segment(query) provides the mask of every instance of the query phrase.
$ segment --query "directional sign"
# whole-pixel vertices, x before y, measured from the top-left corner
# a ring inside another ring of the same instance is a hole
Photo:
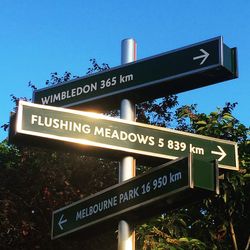
[[[237,77],[237,57],[235,48],[231,49],[224,44],[222,37],[212,39],[148,58],[114,68],[107,71],[76,79],[60,84],[34,91],[33,98],[33,102],[46,105],[64,107],[80,108],[102,111],[108,108],[115,108],[119,107],[121,99],[128,98],[136,103],[172,94],[174,94],[201,87],[227,80],[232,79]]]
[[[215,175],[213,175],[215,169],[210,167],[209,170],[212,174],[207,176],[203,174],[198,177],[201,181],[201,189],[197,188],[193,179],[192,159],[187,157],[167,163],[152,169],[148,172],[140,176],[135,177],[123,183],[115,185],[89,197],[62,208],[53,212],[52,219],[52,239],[54,239],[78,230],[89,227],[108,220],[109,224],[112,220],[117,222],[119,218],[133,218],[133,221],[158,213],[161,211],[192,202],[210,193],[210,191],[215,191],[214,181]],[[213,185],[206,191],[206,181],[210,181]],[[202,182],[205,183],[203,188]]]
[[[136,159],[143,158],[153,158],[174,159],[185,156],[192,153],[197,160],[209,161],[218,160],[220,168],[224,168],[238,170],[238,163],[237,144],[233,142],[169,129],[157,127],[135,122],[131,122],[120,119],[113,118],[97,114],[61,108],[35,104],[22,101],[19,104],[15,128],[11,129],[10,140],[15,143],[30,143],[38,146],[39,144],[43,146],[46,141],[47,148],[50,144],[57,147],[67,146],[72,147],[79,146],[80,150],[86,154],[93,153],[100,157],[102,154],[111,156],[118,159],[122,156],[129,154],[136,155]]]

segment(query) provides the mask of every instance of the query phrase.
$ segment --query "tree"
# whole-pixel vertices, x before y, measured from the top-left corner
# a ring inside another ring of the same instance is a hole
[[[140,228],[139,235],[143,249],[247,249],[247,245],[249,241],[249,230],[246,221],[250,221],[249,211],[250,197],[249,193],[250,189],[249,175],[250,169],[250,152],[249,129],[239,122],[232,114],[237,104],[226,103],[225,107],[207,115],[203,113],[198,113],[195,105],[179,107],[176,111],[177,129],[183,130],[194,133],[235,141],[239,143],[240,172],[225,171],[221,171],[221,176],[225,179],[220,181],[220,186],[221,194],[215,197],[204,200],[194,206],[190,206],[163,215]]]
[[[0,145],[0,179],[2,184],[0,190],[0,249],[101,249],[117,249],[116,228],[111,229],[98,237],[92,237],[84,232],[77,233],[54,241],[50,240],[51,211],[64,206],[98,191],[117,183],[118,170],[117,169],[118,163],[96,158],[87,157],[79,153],[60,152],[38,148],[9,146],[3,141]],[[203,200],[194,206],[191,205],[171,212],[167,212],[145,223],[137,228],[138,249],[232,249],[245,249],[249,232],[245,226],[249,218],[249,180],[250,156],[249,129],[239,122],[232,114],[236,107],[236,103],[227,103],[223,108],[209,114],[198,113],[196,105],[178,107],[177,96],[173,95],[161,99],[150,101],[137,105],[137,121],[164,127],[171,127],[181,130],[235,141],[239,143],[240,164],[241,168],[240,172],[221,172],[221,177],[225,176],[221,183],[221,192],[219,196]],[[46,85],[53,85],[76,77],[67,72],[61,77],[55,71],[51,76],[50,80],[46,81]],[[92,66],[88,69],[88,73],[109,69],[107,64],[98,65],[95,59],[91,60]],[[138,173],[147,170],[148,166],[138,166]],[[118,115],[119,111],[110,111],[108,115]],[[16,104],[19,98],[12,95],[12,100]],[[30,82],[29,86],[35,90],[35,85]],[[7,129],[6,123],[2,128]]]
[[[0,235],[0,249],[96,249],[102,244],[104,249],[116,249],[117,244],[116,239],[115,229],[111,229],[93,240],[86,232],[81,235],[51,241],[50,237],[51,225],[51,215],[52,211],[97,192],[117,182],[117,162],[112,162],[102,159],[84,156],[84,154],[79,153],[58,152],[44,148],[26,147],[16,147],[9,144],[5,141],[0,144],[0,176],[2,187],[0,190],[0,216],[1,220]],[[68,71],[61,77],[55,71],[51,76],[50,80],[46,81],[46,85],[51,85],[71,79],[71,75]],[[26,98],[18,98],[14,95],[11,95],[15,111],[17,103],[20,99],[29,100]],[[37,88],[30,81],[29,86],[33,89]],[[9,124],[4,124],[2,128],[7,129]],[[94,68],[96,62],[92,60]]]

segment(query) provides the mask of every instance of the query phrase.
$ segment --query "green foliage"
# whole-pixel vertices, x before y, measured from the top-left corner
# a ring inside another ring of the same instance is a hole
[[[179,212],[180,213],[169,212],[171,213],[165,214],[158,218],[150,221],[146,224],[139,227],[138,232],[138,237],[140,249],[173,249],[177,250],[188,249],[197,249],[206,250],[206,245],[198,239],[187,237],[187,229],[188,231],[187,225],[183,217],[186,217],[186,215]]]
[[[225,107],[216,109],[218,110],[207,115],[203,113],[198,113],[195,105],[188,106],[184,106],[178,109],[176,113],[176,117],[178,122],[177,129],[179,129],[200,134],[228,140],[236,141],[239,143],[246,141],[248,136],[249,129],[242,124],[232,115],[232,111],[233,111],[237,104],[238,103],[226,103]]]
[[[117,182],[117,162],[108,162],[101,159],[86,157],[80,154],[57,152],[42,149],[32,148],[13,148],[5,143],[1,143],[0,152],[1,159],[8,152],[16,152],[17,161],[10,157],[4,159],[4,165],[0,164],[0,178],[1,182],[0,195],[0,226],[1,249],[33,249],[52,249],[54,244],[56,249],[75,249],[75,246],[80,247],[83,243],[91,245],[86,236],[82,243],[72,239],[74,247],[68,242],[64,248],[65,240],[57,240],[56,243],[50,241],[51,219],[51,215],[52,211],[97,192]],[[113,231],[113,239],[116,235]]]
[[[249,235],[249,228],[245,221],[250,221],[249,211],[250,197],[250,184],[249,180],[250,164],[249,129],[237,120],[232,113],[237,104],[226,103],[225,107],[220,109],[207,115],[203,113],[197,113],[197,105],[183,106],[177,109],[175,115],[177,121],[176,126],[177,129],[199,134],[230,140],[238,142],[239,150],[240,172],[228,171],[221,171],[220,191],[220,195],[212,197],[190,207],[180,209],[169,213],[165,216],[161,218],[161,225],[158,224],[158,219],[153,220],[139,229],[139,234],[140,244],[146,249],[161,249],[163,242],[166,249],[245,249]],[[158,234],[154,232],[153,228],[157,226]],[[198,243],[193,246],[190,241]],[[181,245],[184,241],[186,245]],[[178,218],[179,222],[174,218]],[[166,240],[171,238],[171,241]],[[177,227],[178,231],[174,228]]]
[[[51,217],[52,211],[76,201],[116,183],[118,174],[118,163],[84,156],[84,154],[53,151],[39,148],[21,147],[17,148],[2,141],[0,149],[0,249],[110,249],[117,249],[116,229],[112,228],[108,231],[99,235],[91,236],[83,232],[53,241],[50,240]],[[237,104],[226,103],[224,107],[208,114],[199,113],[196,105],[178,107],[177,97],[173,95],[156,100],[145,102],[137,105],[137,121],[164,127],[175,127],[176,129],[238,142],[239,152],[240,172],[220,170],[220,195],[210,197],[195,204],[173,211],[167,211],[159,217],[154,218],[137,227],[137,248],[145,250],[154,249],[178,249],[242,249],[246,247],[249,235],[250,207],[250,151],[249,128],[240,123],[232,114]],[[46,82],[45,85],[54,85],[77,77],[68,72],[61,76],[54,72]],[[93,59],[87,73],[93,73],[105,70],[109,68],[107,64],[100,65]],[[139,172],[147,171],[148,166],[138,166]],[[13,95],[11,97],[15,107],[19,99]],[[111,111],[108,115],[117,116],[120,111]],[[29,87],[34,90],[36,86],[29,81]],[[2,128],[7,129],[9,124],[4,124]]]
[[[4,167],[5,168],[10,168],[18,164],[19,161],[21,157],[17,148],[13,146],[8,145],[6,141],[3,141],[0,145],[1,158],[0,159],[0,166]]]
[[[84,154],[52,151],[45,148],[15,147],[3,142],[0,145],[0,180],[1,184],[0,191],[0,249],[96,249],[101,245],[106,245],[106,249],[116,249],[117,244],[116,239],[115,229],[110,229],[94,239],[86,233],[77,237],[77,236],[68,237],[54,241],[50,240],[51,226],[51,217],[52,211],[97,192],[111,185],[117,183],[117,171],[118,163],[84,156]],[[59,76],[56,72],[51,74],[51,79],[46,81],[46,85],[54,85],[73,78],[69,72],[65,72],[63,76]],[[20,99],[29,100],[25,98],[19,98],[12,94],[11,99],[14,104],[14,111]],[[29,81],[29,85],[33,90],[37,87]],[[8,123],[1,126],[6,130],[8,127]],[[94,60],[93,67],[97,63]]]
[[[158,99],[141,103],[136,106],[137,116],[137,121],[140,122],[154,125],[162,127],[166,127],[170,125],[172,121],[173,123],[174,117],[173,109],[178,105],[177,96],[175,95],[171,95],[163,98]]]

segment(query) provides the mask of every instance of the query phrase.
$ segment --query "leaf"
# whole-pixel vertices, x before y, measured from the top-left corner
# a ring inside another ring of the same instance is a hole
[[[234,118],[230,115],[223,115],[223,117],[222,118],[226,120],[232,120]]]
[[[218,114],[218,112],[211,112],[210,115],[213,116],[217,116]]]
[[[247,179],[250,178],[250,173],[246,174],[243,176],[243,177]]]
[[[177,221],[183,226],[186,227],[187,225],[185,221],[181,218]]]
[[[226,192],[223,196],[223,199],[226,204],[227,201],[227,196]]]
[[[203,130],[207,127],[199,127],[196,131],[198,132]]]
[[[203,120],[201,121],[196,122],[196,124],[201,125],[207,125],[207,122]]]
[[[184,242],[189,242],[189,239],[184,237],[183,238],[179,238],[179,241]]]

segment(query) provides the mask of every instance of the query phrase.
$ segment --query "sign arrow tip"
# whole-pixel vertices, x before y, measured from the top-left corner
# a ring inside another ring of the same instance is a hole
[[[64,214],[62,214],[58,223],[59,226],[61,230],[65,229],[63,228],[63,224],[67,222],[67,219],[64,219]]]
[[[199,56],[193,57],[193,60],[203,59],[200,63],[201,66],[207,59],[210,54],[206,51],[204,49],[200,49],[200,52],[204,53],[203,54]]]
[[[211,153],[216,155],[220,155],[220,159],[219,157],[218,161],[222,161],[224,158],[224,156],[225,158],[227,154],[225,152],[222,148],[222,147],[217,145],[217,148],[221,151],[211,151]]]

